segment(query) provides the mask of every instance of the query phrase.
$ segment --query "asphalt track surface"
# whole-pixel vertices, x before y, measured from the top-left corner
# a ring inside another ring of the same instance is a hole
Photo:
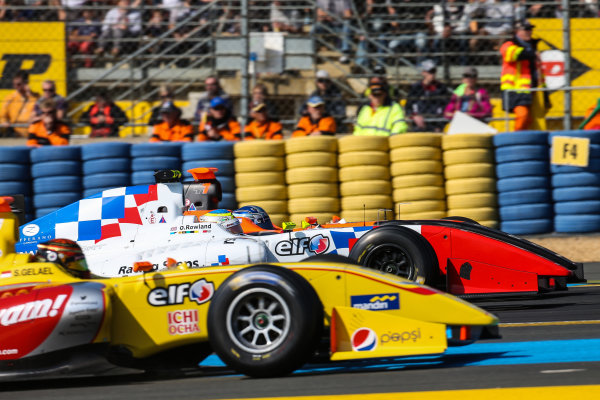
[[[467,399],[523,398],[528,397],[594,399],[600,398],[600,264],[586,265],[586,274],[589,284],[570,286],[567,292],[540,297],[528,297],[497,300],[476,300],[476,304],[500,316],[502,338],[477,342],[468,346],[450,348],[442,355],[307,365],[301,370],[288,377],[268,379],[253,379],[238,375],[226,369],[216,356],[206,359],[200,371],[189,371],[177,376],[155,378],[139,375],[125,375],[88,378],[76,378],[10,383],[0,383],[0,399],[87,399],[223,399],[278,398],[298,396],[309,399],[339,398],[368,400],[401,398],[430,399],[458,398]]]

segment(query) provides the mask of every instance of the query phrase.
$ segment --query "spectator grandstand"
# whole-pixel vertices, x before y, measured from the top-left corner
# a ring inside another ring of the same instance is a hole
[[[69,101],[68,119],[76,122],[96,93],[107,91],[128,116],[129,123],[121,128],[120,135],[149,135],[148,123],[161,86],[169,85],[183,118],[192,119],[199,92],[205,90],[204,80],[211,75],[219,76],[224,90],[231,95],[235,114],[242,122],[248,120],[248,107],[242,110],[240,99],[245,97],[248,105],[253,85],[260,82],[269,90],[269,100],[275,103],[286,136],[290,135],[299,117],[298,112],[314,88],[316,70],[325,70],[347,105],[343,133],[349,133],[358,108],[366,99],[364,94],[368,77],[383,69],[401,104],[409,103],[410,84],[419,78],[418,66],[425,60],[433,60],[438,67],[437,76],[448,88],[460,85],[465,65],[477,67],[479,84],[490,93],[495,109],[499,110],[500,43],[511,36],[515,22],[527,18],[542,18],[558,22],[547,25],[558,32],[562,29],[560,20],[567,15],[560,1],[445,0],[441,2],[404,0],[83,0],[0,0],[0,22],[28,23],[28,37],[47,38],[56,47],[60,36],[67,51],[53,54],[49,65],[42,72],[40,53],[37,59],[8,62],[4,65],[3,82],[21,69],[30,72],[33,90],[39,92],[43,80],[51,79],[57,81],[57,92]],[[571,18],[597,18],[599,14],[597,0],[570,0],[568,12]],[[240,54],[246,54],[241,41],[247,28],[249,38],[250,82],[244,85]],[[0,45],[4,60],[12,59],[14,51],[7,32]],[[583,62],[572,64],[571,76],[581,75],[587,66]],[[446,121],[441,114],[427,117],[441,125]],[[78,125],[74,125],[74,134],[90,133]],[[9,88],[1,87],[0,102],[4,99]],[[550,50],[561,43],[548,41]],[[596,96],[583,100],[587,107]],[[59,36],[47,32],[63,29]]]

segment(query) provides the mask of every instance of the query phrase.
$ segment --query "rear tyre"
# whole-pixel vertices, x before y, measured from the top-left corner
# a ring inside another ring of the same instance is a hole
[[[388,225],[379,227],[367,233],[356,242],[351,251],[349,257],[360,265],[396,275],[412,281],[431,285],[435,284],[439,269],[436,255],[430,244],[419,234],[410,229],[404,227]]]
[[[315,351],[321,334],[323,322],[323,307],[314,289],[304,278],[291,270],[275,266],[265,265],[243,269],[232,275],[219,287],[214,296],[209,309],[207,322],[210,343],[216,354],[229,366],[237,371],[253,377],[269,377],[286,375],[303,365]]]

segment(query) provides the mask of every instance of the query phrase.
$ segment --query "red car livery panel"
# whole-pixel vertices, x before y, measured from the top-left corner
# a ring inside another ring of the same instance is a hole
[[[33,287],[3,288],[0,292],[0,360],[14,360],[29,356],[38,355],[72,346],[88,344],[94,341],[104,317],[105,309],[105,302],[101,284],[94,283],[76,284],[37,288],[32,291]]]

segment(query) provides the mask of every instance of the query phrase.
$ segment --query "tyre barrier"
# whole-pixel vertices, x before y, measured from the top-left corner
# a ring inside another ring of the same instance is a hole
[[[460,216],[468,218],[491,227],[498,227],[498,216],[494,166],[493,136],[485,134],[456,134],[443,136],[441,142],[443,152],[442,157],[444,163],[445,185],[445,190],[447,197],[447,216]]]
[[[107,143],[94,143],[82,146],[81,151],[82,168],[83,176],[82,182],[83,186],[83,196],[88,197],[93,194],[116,187],[127,186],[131,186],[131,144],[127,143],[111,142]]]
[[[366,215],[370,220],[377,219],[378,210],[383,209],[391,210],[387,214],[393,216],[392,189],[389,172],[390,154],[389,149],[389,137],[383,137],[347,136],[339,139],[338,143],[339,153],[337,160],[340,180],[339,189],[341,209],[340,216],[348,222],[363,222]],[[386,172],[378,174],[378,170]],[[372,174],[368,178],[364,174]],[[363,170],[358,172],[358,168]]]
[[[31,196],[32,192],[30,168],[30,148],[23,146],[12,146],[10,147],[0,147],[0,196],[8,196],[20,194],[25,195],[25,220],[28,221],[32,219],[34,212]]]
[[[392,205],[397,219],[412,219],[441,218],[445,217],[446,207],[443,172],[442,151],[441,147],[442,135],[437,133],[412,133],[392,136],[389,138],[390,154],[390,171],[392,187]]]
[[[276,225],[288,220],[287,192],[285,182],[285,145],[283,140],[263,141],[251,141],[237,142],[233,147],[232,154],[235,158],[233,162],[235,182],[235,193],[237,204],[234,208],[252,205],[262,207],[270,216],[272,222]]]
[[[599,206],[600,202],[600,131],[586,131],[570,130],[553,132],[549,135],[548,142],[552,146],[555,137],[575,137],[586,138],[590,141],[588,165],[585,167],[551,164],[552,175],[551,179],[554,219],[554,230],[559,233],[596,232],[600,230]]]
[[[33,195],[32,197],[35,217],[39,218],[54,210],[68,205],[82,198],[82,174],[81,162],[82,148],[78,146],[46,146],[31,150],[30,157],[32,161],[31,168]]]
[[[233,160],[234,154],[234,146],[233,142],[200,142],[198,143],[184,143],[181,148],[181,168],[184,182],[193,180],[191,173],[187,172],[191,169],[202,167],[212,167],[218,169],[215,174],[221,184],[223,196],[219,206],[220,207],[233,210],[237,208],[234,180],[235,172]]]
[[[500,224],[500,228],[508,233],[515,234],[538,234],[552,231],[554,214],[550,185],[551,180],[549,159],[550,151],[548,144],[548,133],[543,131],[526,131],[522,132],[511,132],[496,134],[493,138],[495,149],[497,184]]]
[[[172,169],[181,170],[181,143],[174,143],[167,142],[163,143],[145,143],[133,144],[130,149],[131,165],[131,185],[146,185],[155,183],[154,172],[161,169]]]
[[[320,137],[309,137],[293,138],[286,141],[284,150],[286,164],[285,181],[287,185],[287,207],[290,214],[290,220],[299,226],[306,217],[315,217],[319,223],[328,223],[334,215],[339,215],[340,205],[338,183],[338,145],[342,146],[343,139],[339,140],[333,137],[323,136]],[[350,152],[354,143],[344,142]],[[365,148],[364,151],[370,151],[370,148]],[[353,163],[349,159],[347,163]]]

